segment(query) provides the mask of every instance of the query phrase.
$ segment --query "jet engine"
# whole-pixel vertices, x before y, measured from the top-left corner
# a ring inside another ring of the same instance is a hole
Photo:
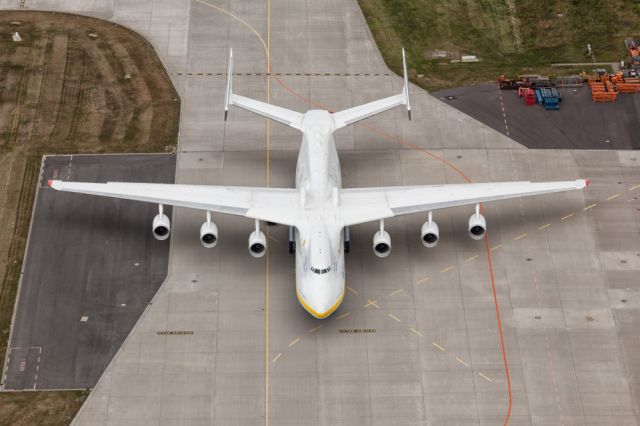
[[[425,247],[434,247],[438,244],[439,240],[439,230],[438,226],[432,219],[432,212],[428,212],[428,220],[422,225],[421,232],[421,236],[422,242]]]
[[[215,223],[211,221],[211,213],[207,211],[207,220],[201,225],[200,230],[200,240],[202,245],[206,248],[211,248],[215,247],[218,241],[218,229]]]
[[[476,210],[474,214],[469,218],[468,227],[468,231],[471,238],[475,240],[479,240],[483,239],[486,233],[486,220],[483,215],[479,211],[479,205],[476,205]]]
[[[169,237],[170,233],[170,221],[168,217],[163,213],[163,207],[160,203],[159,208],[159,214],[154,217],[152,224],[152,229],[154,237],[158,240],[165,240]]]
[[[376,256],[382,258],[386,257],[390,254],[391,248],[391,239],[389,233],[384,230],[384,223],[382,220],[380,223],[380,230],[375,233],[373,239],[373,249]]]
[[[259,258],[265,255],[266,249],[266,237],[264,233],[259,229],[259,221],[256,220],[256,227],[254,231],[250,234],[248,242],[248,248],[250,253],[254,258]]]

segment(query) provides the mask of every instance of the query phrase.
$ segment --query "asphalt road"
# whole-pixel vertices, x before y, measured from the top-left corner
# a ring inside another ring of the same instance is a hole
[[[174,182],[175,155],[46,156],[41,178],[12,334],[4,387],[8,389],[69,389],[93,387],[167,274],[169,241],[155,241],[149,228],[156,209],[154,205],[75,194],[56,192],[46,186],[47,179],[53,179],[103,182],[110,181]]]
[[[625,150],[640,149],[640,138],[637,133],[640,128],[640,95],[623,94],[613,103],[592,103],[590,90],[587,86],[576,89],[559,89],[563,98],[558,111],[547,111],[539,106],[526,106],[523,99],[517,96],[517,91],[509,90],[500,91],[494,83],[478,85],[433,92],[432,95],[498,131],[509,136],[521,144],[529,148],[546,149],[606,149]]]

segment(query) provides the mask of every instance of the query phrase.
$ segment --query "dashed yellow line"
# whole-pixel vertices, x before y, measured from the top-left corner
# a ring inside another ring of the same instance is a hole
[[[288,347],[292,347],[293,346],[300,341],[300,338],[298,337],[293,340],[293,341],[289,343]]]
[[[478,258],[480,256],[477,254],[475,255],[470,257],[466,259],[465,258],[465,262],[469,262],[474,260]]]
[[[437,343],[436,342],[432,342],[432,345],[441,351],[443,351],[443,353],[446,349]]]
[[[393,296],[397,294],[401,293],[405,290],[402,288],[400,289],[399,289],[389,294],[389,296]]]
[[[613,200],[614,199],[620,196],[618,195],[620,194],[614,194],[610,196],[607,199],[607,201]]]
[[[448,267],[443,269],[439,272],[444,273],[454,269],[456,267],[452,266],[450,266]]]
[[[345,313],[335,318],[337,320],[344,318],[350,315],[352,313],[348,312],[346,313]]]
[[[401,320],[392,314],[389,313],[388,316],[398,322],[402,322]]]
[[[638,188],[640,188],[640,184],[638,185],[637,185],[629,189],[629,191],[633,191],[637,189]]]
[[[421,279],[414,283],[417,285],[429,280],[430,278],[431,277],[426,277]]]
[[[282,355],[282,353],[278,353],[273,359],[272,362],[274,363],[278,361],[278,360]]]
[[[498,249],[502,248],[502,244],[498,244],[500,245],[497,245],[491,248],[490,251],[494,251]]]
[[[356,295],[360,294],[359,293],[359,292],[352,288],[348,286],[346,286],[347,289]]]
[[[417,335],[421,337],[424,336],[421,333],[414,328],[412,327],[410,327],[410,330]]]
[[[563,221],[574,216],[575,214],[573,213],[571,213],[561,218],[561,221]]]
[[[312,333],[318,330],[323,327],[322,323],[321,325],[319,325],[313,328],[308,331],[310,333]]]
[[[514,241],[520,240],[521,239],[527,237],[527,233],[524,233],[518,236],[513,238]]]
[[[456,360],[460,363],[466,367],[469,367],[469,364],[460,358],[458,357],[456,357]]]
[[[541,226],[537,228],[540,231],[545,229],[551,226],[551,224],[549,223],[546,224]]]
[[[480,372],[479,371],[478,375],[483,378],[489,382],[493,382],[493,380],[487,376]]]

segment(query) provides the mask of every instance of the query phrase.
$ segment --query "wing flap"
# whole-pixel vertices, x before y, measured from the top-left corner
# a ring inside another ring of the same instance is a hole
[[[278,223],[290,225],[295,224],[299,213],[298,192],[292,189],[197,185],[140,183],[111,182],[101,183],[68,182],[56,180],[51,180],[48,185],[56,190],[162,204],[177,206],[248,217]]]

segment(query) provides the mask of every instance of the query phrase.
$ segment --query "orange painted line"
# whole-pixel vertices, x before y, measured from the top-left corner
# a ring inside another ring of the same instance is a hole
[[[389,296],[393,296],[400,293],[404,291],[404,289],[402,288],[400,289],[399,289],[389,294]]]
[[[431,277],[426,277],[421,279],[414,283],[417,285],[429,280],[430,278]]]
[[[410,327],[410,330],[414,333],[421,337],[424,336],[421,333],[414,328],[412,327]]]
[[[282,353],[278,353],[273,359],[272,362],[274,363],[278,361],[278,360],[282,355]]]
[[[574,213],[570,213],[572,214],[569,214],[561,218],[561,221],[565,220],[574,216]]]
[[[607,201],[609,201],[614,199],[618,197],[619,195],[620,194],[616,194],[609,196],[607,199]]]
[[[514,241],[520,240],[521,239],[527,237],[527,233],[524,233],[518,236],[513,238]]]
[[[540,230],[543,230],[551,226],[551,224],[549,223],[546,224],[541,226],[536,229]]]
[[[352,288],[348,286],[345,287],[354,294],[357,295],[359,294],[359,292]]]
[[[469,262],[474,260],[478,258],[479,256],[480,255],[475,255],[470,257],[466,259],[465,258],[465,262]]]
[[[592,208],[597,206],[599,204],[595,203],[590,205],[586,207],[585,206],[583,210],[586,211]]]
[[[308,331],[310,333],[312,333],[318,330],[323,327],[323,325],[319,325],[313,328]]]
[[[452,266],[450,266],[448,267],[443,269],[439,272],[444,273],[454,269],[456,267]]]
[[[456,360],[460,363],[466,367],[469,367],[469,364],[460,358],[458,357],[456,357]]]

